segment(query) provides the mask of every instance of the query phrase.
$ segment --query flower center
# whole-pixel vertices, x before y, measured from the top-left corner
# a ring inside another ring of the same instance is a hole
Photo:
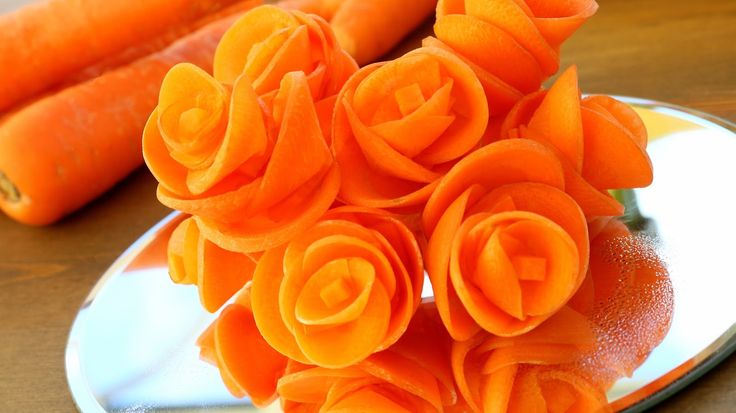
[[[349,257],[351,258],[341,258],[330,261],[318,269],[305,284],[300,293],[295,306],[295,315],[298,321],[307,325],[330,325],[347,323],[356,319],[362,314],[367,304],[376,276],[375,270],[371,263],[362,258]]]

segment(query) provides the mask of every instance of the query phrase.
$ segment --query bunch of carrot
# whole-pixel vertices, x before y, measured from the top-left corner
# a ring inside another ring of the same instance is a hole
[[[142,164],[140,137],[147,117],[156,105],[159,87],[167,71],[177,63],[191,62],[209,72],[217,43],[236,15],[259,4],[262,0],[156,0],[141,2],[118,0],[44,0],[0,17],[0,121],[0,208],[10,217],[25,224],[38,225],[50,224],[81,207],[110,188]],[[434,0],[423,0],[407,9],[396,2],[379,2],[367,8],[356,0],[283,0],[280,6],[322,14],[333,21],[342,34],[341,41],[353,44],[350,52],[364,62],[384,53],[432,12]],[[360,21],[353,20],[358,11],[363,17]]]
[[[144,158],[159,183],[158,200],[187,214],[169,239],[169,265],[173,282],[197,285],[203,306],[212,313],[226,306],[199,340],[202,358],[217,366],[229,391],[262,407],[279,398],[285,412],[361,411],[370,412],[586,412],[610,409],[604,393],[619,377],[631,374],[665,336],[672,316],[672,291],[666,269],[649,244],[631,234],[616,218],[624,209],[606,190],[647,186],[652,180],[652,166],[646,152],[646,129],[631,108],[608,96],[581,98],[575,68],[567,69],[549,89],[540,89],[541,82],[558,71],[560,44],[598,8],[592,0],[561,1],[513,0],[445,0],[437,5],[436,37],[395,60],[359,67],[347,51],[359,42],[346,40],[347,35],[318,16],[271,6],[254,7],[230,27],[215,50],[212,75],[192,64],[177,64],[166,75],[143,135]],[[303,3],[336,20],[342,9],[328,1]],[[425,270],[432,285],[435,300],[421,301]],[[380,2],[362,4],[366,10],[383,10]]]

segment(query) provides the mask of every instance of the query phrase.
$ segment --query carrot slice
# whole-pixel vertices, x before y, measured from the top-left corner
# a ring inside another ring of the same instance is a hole
[[[256,406],[265,407],[277,398],[277,380],[283,375],[286,368],[287,359],[268,345],[263,339],[259,333],[250,310],[238,304],[231,304],[226,307],[207,331],[199,338],[197,343],[201,350],[204,357],[210,358],[214,355],[214,362],[219,369],[224,382],[229,390],[237,397],[248,396]]]
[[[196,284],[198,288],[201,302],[206,311],[215,312],[250,280],[255,269],[255,262],[249,257],[243,254],[224,250],[205,238],[200,232],[195,220],[190,217],[180,223],[174,231],[169,241],[168,258],[171,277],[174,282],[184,284]]]

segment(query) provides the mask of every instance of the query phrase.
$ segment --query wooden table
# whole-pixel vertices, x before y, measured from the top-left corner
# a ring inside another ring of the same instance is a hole
[[[47,228],[27,228],[0,216],[0,412],[74,412],[75,408],[67,387],[64,368],[64,353],[68,332],[79,306],[100,275],[127,246],[169,212],[155,200],[155,183],[147,171],[141,169],[97,201],[58,224]],[[600,12],[563,48],[563,65],[578,64],[583,91],[644,97],[687,105],[736,122],[736,0],[601,0]],[[709,374],[655,410],[664,412],[730,412],[736,410],[736,357],[732,357]]]

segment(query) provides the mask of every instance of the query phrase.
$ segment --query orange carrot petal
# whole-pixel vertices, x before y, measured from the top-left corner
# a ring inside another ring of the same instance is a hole
[[[214,312],[218,309],[250,280],[255,268],[255,263],[246,255],[223,250],[205,238],[200,232],[195,220],[190,217],[180,223],[174,232],[169,242],[168,258],[171,277],[174,282],[184,284],[197,284],[201,303],[206,310]]]
[[[203,356],[209,358],[215,355],[215,362],[228,389],[237,397],[248,396],[256,406],[264,407],[270,404],[276,397],[277,380],[283,375],[287,362],[286,358],[271,348],[262,338],[253,319],[252,313],[244,307],[236,304],[231,304],[225,308],[211,328],[206,331],[198,340]]]

